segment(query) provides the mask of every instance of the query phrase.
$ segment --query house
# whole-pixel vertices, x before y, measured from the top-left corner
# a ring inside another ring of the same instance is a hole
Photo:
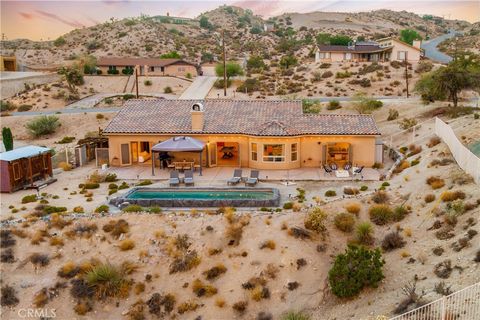
[[[29,187],[34,187],[34,182],[47,179],[53,175],[52,167],[51,150],[47,148],[36,146],[25,146],[6,152],[0,153],[0,162],[1,184],[0,182],[1,192],[11,192]]]
[[[128,58],[106,57],[102,57],[98,59],[97,64],[98,69],[101,70],[102,74],[134,74],[136,69],[139,75],[152,76],[180,76],[184,77],[189,74],[192,76],[197,76],[198,67],[193,63],[180,59],[167,59],[145,58]]]
[[[270,22],[267,22],[263,24],[263,28],[264,32],[271,32],[275,31],[275,24]]]
[[[372,166],[376,161],[376,139],[380,134],[372,115],[322,114],[303,114],[302,101],[272,100],[224,100],[220,99],[204,100],[133,100],[128,101],[102,132],[109,140],[109,158],[111,166],[127,166],[139,163],[151,163],[151,150],[154,145],[173,137],[190,136],[206,144],[202,157],[202,166],[207,167],[221,166],[254,168],[259,169],[291,169],[305,167],[321,167],[322,164],[334,162],[341,166],[349,162],[357,165]],[[198,159],[198,154],[178,154],[172,153],[167,155],[174,160]],[[155,166],[160,165],[155,158]]]
[[[354,42],[347,46],[337,45],[322,45],[318,46],[315,55],[315,62],[340,62],[344,61],[367,62],[387,61],[398,60],[403,61],[406,59],[410,62],[418,62],[422,55],[422,51],[420,48],[421,41],[415,41],[413,46],[394,38],[385,38],[375,41],[368,41]]]
[[[17,71],[16,57],[14,56],[0,56],[0,71]]]

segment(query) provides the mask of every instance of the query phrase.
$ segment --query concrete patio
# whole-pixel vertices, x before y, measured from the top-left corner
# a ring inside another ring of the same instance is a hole
[[[326,174],[322,168],[299,168],[301,169],[283,170],[260,170],[260,180],[267,181],[350,181],[355,180],[376,181],[380,181],[380,174],[377,170],[369,168],[364,168],[362,174],[347,178],[338,178],[333,174]],[[170,170],[155,168],[155,176],[152,177],[151,166],[145,165],[134,165],[126,167],[109,167],[108,172],[117,174],[118,179],[125,180],[145,179],[156,180],[167,180],[170,176]],[[198,170],[194,175],[195,181],[202,182],[212,183],[220,181],[225,181],[232,177],[234,169],[233,167],[215,167],[211,168],[202,168],[203,176],[199,175]],[[243,171],[242,176],[247,178],[250,174],[251,168],[242,168]],[[183,172],[179,174],[183,177]]]

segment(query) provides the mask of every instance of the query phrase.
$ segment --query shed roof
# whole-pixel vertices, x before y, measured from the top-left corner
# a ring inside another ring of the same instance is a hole
[[[115,116],[104,130],[104,134],[177,134],[181,135],[194,134],[241,134],[255,136],[289,136],[312,135],[380,135],[374,119],[371,115],[343,114],[304,114],[302,110],[302,102],[298,100],[228,100],[218,99],[196,100],[138,100],[132,99],[127,101],[121,111]],[[204,125],[201,131],[192,130],[191,112],[193,104],[201,102],[204,107]]]
[[[162,67],[178,63],[192,65],[196,64],[180,59],[170,59],[148,58],[126,57],[99,57],[97,64],[99,66],[127,66],[144,65]]]
[[[51,149],[43,147],[30,145],[30,146],[19,147],[19,148],[9,151],[0,153],[0,161],[12,161],[23,158],[28,158],[36,156],[50,151]]]

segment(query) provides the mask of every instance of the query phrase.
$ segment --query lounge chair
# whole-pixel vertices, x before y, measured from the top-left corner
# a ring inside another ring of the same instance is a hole
[[[361,176],[363,180],[362,170],[363,172],[364,166],[360,166],[362,167],[356,169],[353,171],[353,175],[351,176],[361,175]]]
[[[174,170],[170,172],[170,178],[169,182],[170,186],[179,186],[180,183],[179,174],[177,170]]]
[[[337,164],[335,163],[331,163],[330,166],[331,170],[336,171],[338,168]]]
[[[349,170],[352,168],[352,164],[349,162],[347,162],[344,166],[344,170],[348,171]]]
[[[246,186],[254,186],[258,183],[259,177],[259,171],[257,170],[251,170],[250,175],[250,176],[245,183]]]
[[[235,185],[239,183],[241,181],[242,177],[242,169],[235,169],[234,172],[233,177],[228,180],[227,181],[227,185]]]
[[[185,176],[184,181],[185,185],[194,185],[193,174],[193,170],[186,170],[185,172]]]
[[[331,174],[332,174],[333,170],[332,172],[332,169],[331,169],[325,165],[323,165],[323,168],[326,173]]]

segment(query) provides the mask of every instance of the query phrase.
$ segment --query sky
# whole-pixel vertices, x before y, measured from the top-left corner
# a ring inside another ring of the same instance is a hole
[[[288,12],[309,12],[316,11],[339,12],[359,12],[379,9],[404,10],[420,14],[431,14],[448,18],[465,20],[471,22],[480,21],[480,1],[446,0],[427,1],[419,0],[374,0],[370,1],[360,0],[341,1],[329,0],[271,0],[263,1],[241,0],[212,0],[208,1],[192,0],[186,1],[178,0],[174,1],[108,0],[99,1],[81,0],[45,1],[35,0],[31,1],[15,0],[8,1],[0,0],[0,27],[2,35],[5,39],[25,38],[35,40],[51,40],[76,28],[88,27],[106,21],[113,17],[118,19],[137,16],[143,13],[152,16],[169,14],[173,16],[195,17],[203,12],[214,9],[224,4],[237,6],[252,9],[254,13],[266,18]]]

